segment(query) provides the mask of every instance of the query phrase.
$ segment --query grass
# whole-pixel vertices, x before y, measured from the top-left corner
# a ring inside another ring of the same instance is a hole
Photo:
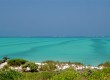
[[[55,65],[58,64],[70,64],[83,65],[82,63],[72,62],[60,62],[50,61],[50,60],[43,62],[47,64],[42,66],[41,65],[40,71],[37,71],[38,67],[39,66],[34,64],[36,63],[29,62],[25,60],[21,59],[10,59],[12,60],[8,60],[8,65],[7,65],[2,69],[0,69],[0,80],[110,80],[110,62],[106,62],[99,65],[102,66],[106,67],[100,70],[94,69],[86,69],[79,71],[74,70],[74,68],[71,68],[71,67],[67,69],[59,71],[55,71],[56,67]],[[32,71],[28,72],[19,72],[12,70],[9,69],[9,66],[21,66],[21,64],[23,68],[30,67],[31,70],[32,68]]]
[[[92,70],[86,69],[81,72],[82,71],[77,71],[71,68],[67,69],[66,69],[59,72],[52,71],[48,71],[34,72],[19,72],[12,70],[0,70],[0,80],[110,80],[110,68],[105,68],[101,70]]]

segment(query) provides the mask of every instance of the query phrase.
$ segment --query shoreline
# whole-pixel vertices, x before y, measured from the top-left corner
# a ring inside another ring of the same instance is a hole
[[[104,68],[104,66],[98,66],[100,65],[97,66],[85,65],[79,62],[65,62],[51,61],[46,61],[42,62],[31,62],[33,63],[37,65],[38,65],[38,72],[39,70],[42,66],[50,64],[54,64],[55,67],[56,65],[55,71],[59,71],[64,70],[68,68],[72,68],[77,71],[84,70],[85,69],[89,69],[96,70],[94,69],[100,70]],[[9,66],[10,69],[18,71],[22,71],[23,70],[22,65],[18,66]],[[7,64],[8,66],[8,62],[7,61],[0,64],[0,69],[4,68]],[[29,71],[31,69],[28,67],[27,66],[26,71]],[[30,61],[29,60],[29,62],[30,62]]]

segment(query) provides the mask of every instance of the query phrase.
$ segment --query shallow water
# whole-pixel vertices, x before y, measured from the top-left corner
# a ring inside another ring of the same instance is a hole
[[[27,59],[27,60],[40,62],[46,60],[64,61],[82,62],[83,63],[87,65],[97,65],[101,63],[106,61],[110,61],[110,38],[0,38],[0,58],[7,56],[11,58],[20,58]]]

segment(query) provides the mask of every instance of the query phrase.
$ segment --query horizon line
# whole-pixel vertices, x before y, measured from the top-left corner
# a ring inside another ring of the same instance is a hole
[[[0,36],[0,38],[73,38],[77,37],[76,38],[84,37],[87,38],[85,37],[89,38],[87,37],[95,38],[99,38],[110,37],[110,36]]]

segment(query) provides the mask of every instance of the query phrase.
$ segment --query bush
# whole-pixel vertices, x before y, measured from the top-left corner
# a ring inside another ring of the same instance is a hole
[[[110,62],[108,61],[107,62],[97,65],[99,66],[110,67]]]
[[[57,68],[55,64],[51,63],[47,63],[49,64],[42,65],[40,69],[38,70],[43,71],[53,71]]]
[[[46,64],[44,66],[43,64],[39,70],[42,71],[53,71],[57,68],[56,65],[57,64],[58,64],[60,63],[55,61],[49,60],[42,62]]]
[[[105,68],[101,70],[95,70],[89,69],[85,69],[81,75],[84,79],[85,80],[110,80],[110,68]]]
[[[4,63],[3,62],[3,60],[0,60],[0,64]]]
[[[26,63],[27,61],[23,59],[10,59],[12,60],[8,60],[8,65],[11,66],[20,66]]]
[[[73,69],[67,69],[63,71],[62,71],[58,74],[52,77],[50,80],[78,80],[78,79],[80,75],[80,74]]]
[[[37,77],[37,80],[48,80],[54,76],[54,72],[40,72]]]
[[[48,63],[46,64],[53,63],[51,64],[56,64],[60,63],[55,61],[49,60],[45,61],[42,62],[44,63]]]
[[[35,65],[37,64],[30,62],[25,63],[22,67],[24,70],[25,72],[26,70],[26,68],[29,67],[31,72],[37,72],[38,71],[37,68],[38,70],[38,65]]]
[[[5,62],[9,59],[6,55],[4,58],[3,56],[3,61]]]
[[[7,69],[5,70],[9,69],[9,65],[8,64],[4,66],[3,69]]]
[[[25,72],[21,73],[23,74],[23,79],[22,77],[18,79],[21,80],[48,80],[54,76],[55,74],[55,72],[49,72],[46,71],[42,72]]]
[[[1,70],[0,73],[0,80],[15,80],[16,78],[16,80],[22,77],[22,74],[13,70],[6,70],[8,71]]]
[[[39,71],[49,71],[48,65],[46,63],[45,65],[41,65],[41,68],[40,66]]]

